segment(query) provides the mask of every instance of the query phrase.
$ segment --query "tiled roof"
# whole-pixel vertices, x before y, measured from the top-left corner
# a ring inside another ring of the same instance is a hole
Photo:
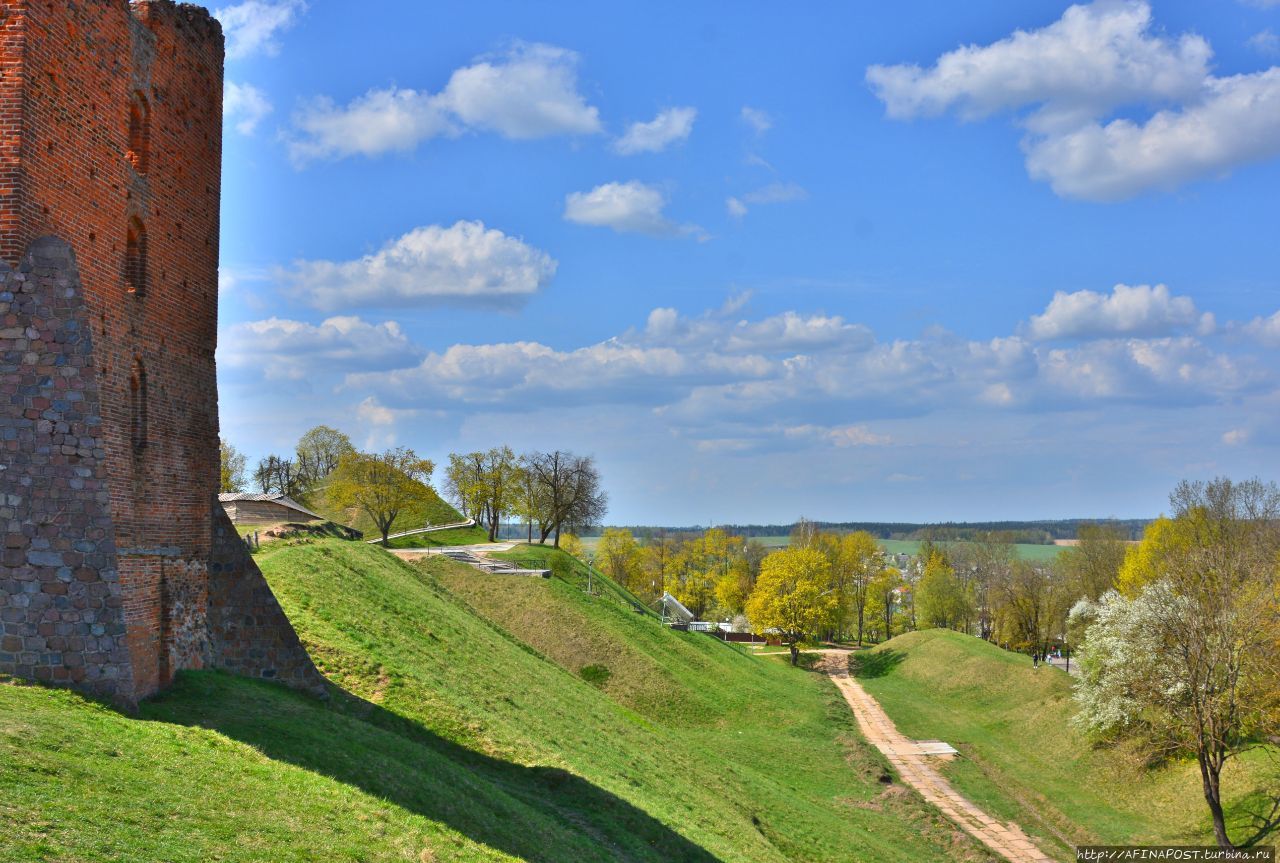
[[[307,509],[286,495],[279,493],[220,493],[219,498],[219,503],[243,502],[263,502],[276,503],[307,515],[315,519],[324,520],[324,517]]]

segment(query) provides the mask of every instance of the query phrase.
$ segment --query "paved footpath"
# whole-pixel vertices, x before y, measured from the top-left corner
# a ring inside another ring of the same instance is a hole
[[[1054,863],[1053,859],[1041,852],[1018,826],[1012,823],[1001,824],[957,792],[929,762],[928,748],[902,735],[875,699],[867,693],[848,672],[848,652],[831,651],[824,657],[823,668],[830,675],[852,709],[864,736],[885,755],[902,779],[965,831],[1011,863]]]

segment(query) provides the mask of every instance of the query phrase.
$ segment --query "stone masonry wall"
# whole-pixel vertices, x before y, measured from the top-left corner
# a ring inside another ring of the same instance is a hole
[[[7,268],[0,279],[0,534],[4,534],[0,578],[0,672],[65,685],[74,685],[103,697],[133,692],[132,668],[128,651],[101,436],[100,400],[94,372],[92,342],[72,249],[63,241],[47,238],[33,243],[16,271]]]
[[[324,678],[319,674],[230,519],[219,510],[214,525],[214,552],[209,567],[208,621],[212,647],[212,665],[241,675],[276,681],[323,696],[326,691]]]

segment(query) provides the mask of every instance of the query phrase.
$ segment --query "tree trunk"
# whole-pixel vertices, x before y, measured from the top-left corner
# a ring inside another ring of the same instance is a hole
[[[1226,827],[1220,792],[1220,762],[1210,761],[1211,755],[1203,751],[1197,754],[1201,771],[1204,797],[1211,813],[1214,827],[1215,839],[1221,849],[1235,849],[1229,838]]]
[[[859,646],[862,646],[864,633],[864,622],[865,606],[859,608],[858,615],[858,637],[857,641]]]
[[[381,545],[385,548],[389,547],[389,539],[388,541],[389,529],[387,528],[381,528]]]
[[[528,544],[532,545],[533,541],[533,523],[531,518],[527,523],[528,531]]]
[[[798,665],[798,658],[799,652],[797,643],[793,641],[789,643],[791,663],[794,667]]]

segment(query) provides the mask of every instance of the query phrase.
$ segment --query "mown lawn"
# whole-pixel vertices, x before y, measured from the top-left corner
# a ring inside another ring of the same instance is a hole
[[[1150,771],[1125,747],[1094,748],[1068,722],[1074,713],[1070,678],[1063,671],[1045,667],[1033,669],[1027,656],[1007,652],[971,636],[944,630],[929,630],[900,636],[852,659],[861,684],[876,697],[904,734],[917,739],[942,739],[959,749],[963,756],[944,769],[957,788],[999,817],[1016,821],[1064,860],[1074,859],[1072,844],[1151,842],[1182,844],[1214,844],[1195,763],[1179,762]],[[1232,799],[1231,816],[1236,836],[1248,836],[1249,810],[1260,802],[1255,793],[1266,784],[1280,793],[1280,778],[1268,753],[1259,750],[1229,771],[1224,780]]]

